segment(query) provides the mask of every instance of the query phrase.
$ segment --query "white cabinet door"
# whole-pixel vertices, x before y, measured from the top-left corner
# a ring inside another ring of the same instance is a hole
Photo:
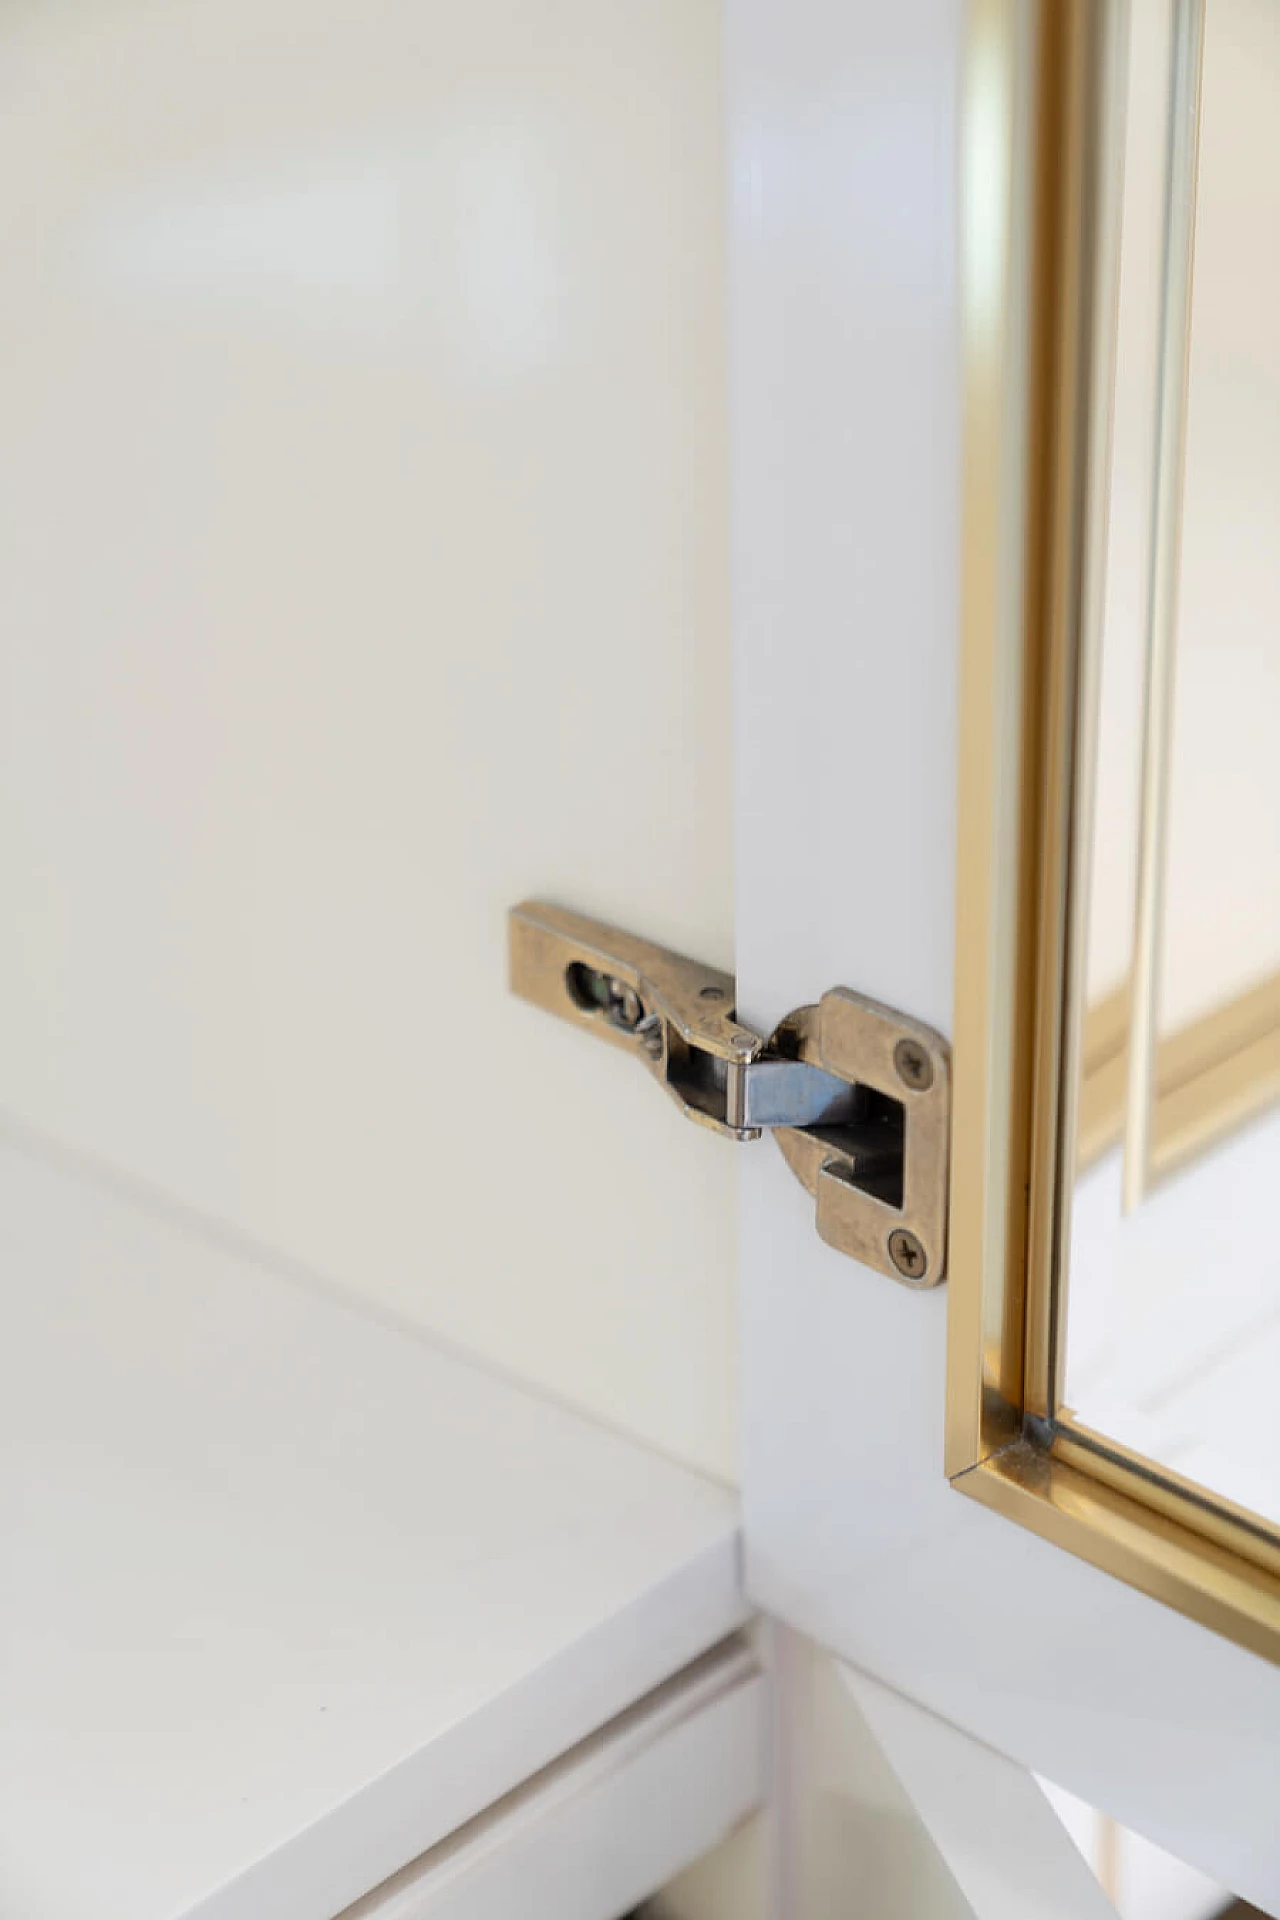
[[[727,35],[731,250],[732,581],[735,689],[737,962],[740,1016],[762,1030],[835,984],[851,986],[951,1032],[957,902],[957,770],[962,467],[958,282],[960,103],[966,9],[938,0],[885,7],[854,0],[729,0]],[[747,1585],[754,1600],[870,1673],[1172,1849],[1245,1896],[1280,1907],[1280,1670],[953,1490],[943,1472],[947,1291],[912,1292],[836,1253],[815,1236],[812,1203],[777,1155],[758,1153],[740,1192]]]

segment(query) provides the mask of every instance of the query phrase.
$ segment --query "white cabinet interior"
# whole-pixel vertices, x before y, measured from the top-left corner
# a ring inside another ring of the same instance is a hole
[[[493,1806],[687,1667],[743,1625],[735,1498],[721,1487],[430,1343],[70,1171],[9,1148],[0,1155],[0,1253],[5,1331],[0,1532],[6,1544],[0,1639],[7,1650],[0,1755],[0,1905],[27,1920],[326,1919]],[[627,1869],[655,1871],[647,1885],[596,1878],[598,1896],[648,1894],[754,1805],[762,1785],[760,1692],[749,1657],[737,1653],[690,1678],[621,1735],[627,1754],[662,1734],[685,1813]],[[713,1753],[723,1778],[716,1792],[698,1779]],[[676,1739],[696,1709],[713,1718]]]
[[[15,6],[0,21],[6,107],[0,127],[0,558],[6,590],[0,719],[0,871],[9,935],[0,946],[0,1105],[23,1126],[82,1152],[709,1472],[736,1474],[733,1153],[678,1126],[625,1067],[544,1027],[505,995],[505,909],[537,893],[732,965],[720,9],[710,0],[625,7],[345,0],[120,0],[109,7]]]

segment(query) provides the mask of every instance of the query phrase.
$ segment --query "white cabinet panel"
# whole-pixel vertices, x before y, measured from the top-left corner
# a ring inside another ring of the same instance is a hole
[[[730,1477],[735,1465],[732,1151],[683,1127],[634,1071],[506,1000],[505,908],[538,892],[727,965],[731,956],[720,13],[712,0],[636,6],[396,0],[120,0],[119,5],[8,7],[0,28],[6,106],[0,128],[0,580],[0,874],[8,933],[0,951],[0,1104],[28,1128],[70,1145],[698,1464]]]

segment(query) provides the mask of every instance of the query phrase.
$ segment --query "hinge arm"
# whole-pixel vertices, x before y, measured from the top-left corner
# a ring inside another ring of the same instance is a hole
[[[688,1118],[739,1141],[772,1130],[790,1166],[816,1200],[819,1233],[830,1243],[914,1286],[933,1286],[944,1277],[949,1149],[949,1056],[945,1041],[930,1029],[843,988],[784,1019],[768,1040],[736,1021],[734,977],[563,909],[530,900],[510,910],[510,986],[521,997],[635,1054]]]

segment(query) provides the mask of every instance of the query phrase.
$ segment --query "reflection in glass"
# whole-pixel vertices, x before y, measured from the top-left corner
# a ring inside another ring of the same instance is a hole
[[[1137,0],[1132,18],[1108,560],[1090,846],[1082,850],[1087,882],[1086,1002],[1080,1078],[1063,1400],[1078,1421],[1280,1525],[1280,537],[1280,6],[1260,0]]]

